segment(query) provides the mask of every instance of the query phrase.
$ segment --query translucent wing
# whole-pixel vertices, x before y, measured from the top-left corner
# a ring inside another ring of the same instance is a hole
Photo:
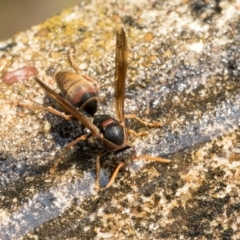
[[[122,28],[117,31],[116,36],[116,48],[115,69],[115,99],[116,115],[119,121],[124,124],[124,108],[125,88],[125,83],[127,68],[127,43],[125,33],[123,28]]]
[[[44,88],[48,95],[54,100],[59,103],[62,108],[68,113],[70,114],[78,120],[86,127],[89,129],[94,136],[98,136],[99,135],[99,131],[97,127],[83,114],[80,112],[73,106],[69,103],[62,97],[42,82],[42,81],[35,77],[34,79],[35,79],[42,88]]]

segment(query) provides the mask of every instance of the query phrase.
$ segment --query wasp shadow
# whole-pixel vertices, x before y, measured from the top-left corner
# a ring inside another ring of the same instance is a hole
[[[53,114],[49,112],[46,112],[45,119],[50,123],[51,127],[49,134],[53,137],[52,138],[56,145],[60,146],[60,150],[57,151],[54,157],[52,164],[60,157],[62,158],[60,163],[57,169],[57,171],[65,170],[72,166],[72,165],[76,163],[76,168],[82,171],[88,171],[93,168],[95,168],[95,164],[92,164],[92,159],[96,157],[97,153],[101,150],[97,143],[93,137],[83,141],[80,141],[70,149],[65,151],[64,147],[71,142],[85,134],[89,133],[88,129],[86,129],[82,123],[76,119],[72,118],[71,120],[66,120],[59,116]],[[48,102],[48,104],[44,104],[44,107],[51,107],[55,109],[68,115],[68,113],[63,110],[58,104],[53,101],[50,97],[46,96],[44,99],[44,102]],[[90,121],[93,120],[89,118]]]

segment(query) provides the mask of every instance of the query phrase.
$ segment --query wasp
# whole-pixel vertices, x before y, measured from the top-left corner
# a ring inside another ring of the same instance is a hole
[[[56,75],[57,81],[63,95],[64,96],[59,95],[45,84],[37,77],[34,78],[37,83],[45,90],[47,94],[61,106],[70,116],[70,117],[52,108],[42,108],[67,119],[73,117],[86,127],[90,132],[89,134],[85,134],[71,142],[64,147],[66,151],[80,141],[85,140],[92,136],[95,137],[104,150],[99,153],[96,158],[96,187],[99,188],[100,162],[101,157],[108,152],[112,153],[111,159],[117,165],[108,183],[105,188],[109,187],[113,184],[120,169],[138,159],[143,159],[167,163],[171,161],[160,157],[156,157],[145,155],[141,155],[137,156],[134,147],[130,145],[128,139],[130,134],[137,136],[145,135],[149,133],[143,132],[137,133],[133,130],[125,128],[125,118],[131,118],[136,120],[147,126],[154,127],[162,126],[162,124],[158,122],[150,123],[144,121],[133,114],[125,115],[124,109],[125,89],[125,85],[127,70],[127,42],[125,32],[123,28],[120,28],[116,34],[116,45],[115,68],[115,108],[116,118],[106,114],[97,116],[94,117],[93,122],[83,111],[94,115],[95,111],[97,108],[97,98],[99,90],[99,87],[96,81],[86,75],[77,76],[77,74],[71,74],[67,72],[61,72]],[[81,70],[77,67],[72,58],[72,52],[70,51],[69,57],[70,61],[77,72],[81,74]],[[49,172],[54,172],[61,159],[59,158]],[[81,90],[79,95],[76,90],[80,88]],[[80,111],[75,107],[80,105]],[[75,79],[81,79],[76,83]],[[85,97],[87,94],[89,98]]]

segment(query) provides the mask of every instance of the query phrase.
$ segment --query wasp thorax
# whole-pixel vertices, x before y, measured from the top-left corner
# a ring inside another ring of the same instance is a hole
[[[82,110],[91,115],[95,114],[97,110],[97,105],[98,91],[92,82],[91,82],[87,80],[82,76],[78,74],[64,71],[65,72],[60,72],[55,75],[55,78],[57,83],[60,90],[65,99],[73,105],[81,110]]]
[[[125,133],[123,128],[119,123],[119,122],[110,116],[108,115],[101,115],[94,118],[93,124],[97,126],[104,137],[106,139],[110,142],[116,145],[121,146],[124,142],[125,138],[124,133]]]

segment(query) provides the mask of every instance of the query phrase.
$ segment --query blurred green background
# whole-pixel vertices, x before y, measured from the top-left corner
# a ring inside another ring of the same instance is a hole
[[[18,32],[23,31],[29,28],[34,25],[36,25],[41,22],[55,14],[59,13],[63,9],[67,7],[74,5],[82,1],[83,0],[0,0],[0,41],[9,38],[14,34]]]

